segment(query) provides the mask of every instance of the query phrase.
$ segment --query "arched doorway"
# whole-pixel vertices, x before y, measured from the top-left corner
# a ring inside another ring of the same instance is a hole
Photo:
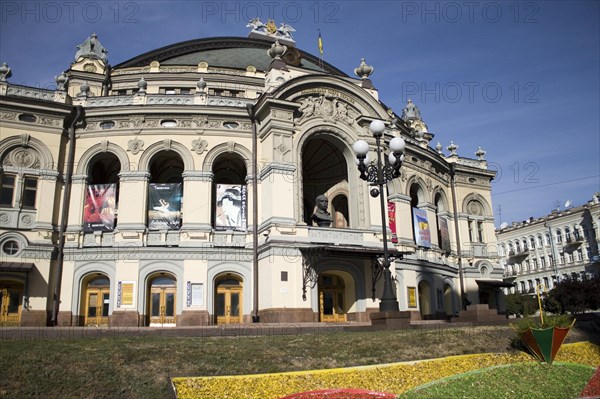
[[[16,282],[6,281],[2,281],[0,284],[0,326],[20,325],[22,306],[24,288],[22,284]]]
[[[327,274],[322,274],[318,280],[319,304],[319,320],[322,322],[345,322],[347,319],[346,305],[344,300],[345,292],[345,284],[343,278],[335,275]]]
[[[149,280],[149,290],[148,313],[149,317],[148,324],[151,327],[169,327],[176,326],[176,298],[177,292],[176,279],[170,275],[165,273],[161,273]]]
[[[418,290],[419,306],[422,319],[427,319],[431,318],[432,313],[431,312],[431,291],[430,284],[426,281],[421,281],[418,285]]]
[[[453,316],[453,301],[452,288],[449,284],[445,284],[444,287],[444,307],[446,316],[450,317]]]
[[[84,313],[84,326],[95,326],[108,325],[110,298],[110,281],[105,275],[97,275],[87,280],[82,298]]]
[[[216,279],[215,287],[215,321],[217,325],[228,324],[241,323],[243,314],[242,298],[243,286],[241,278],[235,275],[229,273]]]

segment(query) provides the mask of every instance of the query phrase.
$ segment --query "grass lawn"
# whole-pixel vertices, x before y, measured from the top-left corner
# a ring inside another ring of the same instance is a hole
[[[13,398],[172,398],[170,377],[233,375],[292,371],[388,363],[474,353],[514,351],[509,346],[513,333],[510,327],[481,327],[453,328],[440,328],[374,332],[317,332],[301,335],[246,337],[182,338],[123,335],[111,338],[75,339],[7,340],[0,341],[0,397]],[[588,339],[574,331],[569,338],[570,342]]]
[[[580,365],[555,363],[551,365],[536,363],[528,363],[489,368],[452,377],[411,390],[400,396],[399,399],[444,399],[451,398],[474,399],[484,398],[489,399],[524,398],[533,399],[570,399],[577,398],[594,372],[594,367]]]

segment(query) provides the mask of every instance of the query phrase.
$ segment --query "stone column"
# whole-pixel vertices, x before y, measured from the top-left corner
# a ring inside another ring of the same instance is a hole
[[[119,231],[130,230],[146,230],[146,225],[148,186],[150,175],[147,171],[121,171],[119,174],[120,183],[119,190],[118,214],[117,227]]]
[[[212,184],[214,176],[213,172],[199,171],[183,171],[183,177],[184,181],[183,186],[183,202],[182,206],[183,212],[183,221],[182,230],[190,231],[193,230],[210,232],[212,229],[211,221],[212,207]]]

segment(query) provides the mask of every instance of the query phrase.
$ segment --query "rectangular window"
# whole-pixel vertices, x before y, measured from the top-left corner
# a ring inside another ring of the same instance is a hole
[[[288,272],[286,271],[281,271],[281,281],[284,282],[288,281]]]
[[[22,201],[22,208],[35,208],[36,195],[37,189],[37,179],[33,177],[25,177],[24,180],[23,192]]]
[[[168,95],[172,95],[176,94],[176,90],[173,88],[166,88],[165,90],[165,94]]]
[[[0,205],[8,206],[12,206],[13,198],[14,194],[15,182],[16,179],[14,175],[3,174],[0,181]]]
[[[546,263],[545,258],[543,255],[540,259],[540,263],[542,268],[545,268],[546,267]]]

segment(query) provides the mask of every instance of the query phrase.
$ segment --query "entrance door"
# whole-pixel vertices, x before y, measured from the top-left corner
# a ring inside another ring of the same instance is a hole
[[[344,322],[347,320],[344,303],[344,280],[337,276],[327,275],[319,276],[319,299],[320,321],[323,322]]]
[[[23,293],[22,287],[12,285],[8,286],[4,286],[0,287],[0,325],[19,325],[21,313]]]
[[[85,326],[96,325],[94,326],[108,325],[108,314],[110,298],[109,291],[108,289],[89,289],[87,295],[85,322]]]
[[[94,279],[87,284],[85,298],[85,315],[84,326],[95,326],[108,325],[109,308],[110,300],[110,282],[108,278],[102,276]]]
[[[149,327],[168,327],[176,325],[176,289],[175,280],[167,277],[160,277],[152,281],[150,290],[149,313]]]
[[[240,280],[229,278],[218,282],[216,293],[215,308],[216,322],[219,325],[223,324],[242,323],[242,286]]]

